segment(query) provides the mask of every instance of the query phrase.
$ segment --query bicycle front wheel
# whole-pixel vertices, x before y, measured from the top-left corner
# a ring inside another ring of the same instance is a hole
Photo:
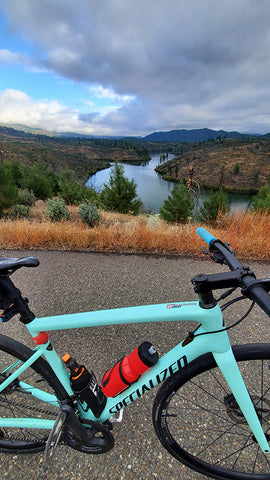
[[[258,480],[270,480],[270,457],[262,452],[211,354],[206,354],[191,362],[181,374],[176,374],[167,380],[161,387],[156,397],[153,408],[153,421],[156,433],[164,447],[178,460],[189,467],[209,477],[217,479]],[[270,440],[270,344],[252,344],[233,347],[235,357],[268,440]]]
[[[58,380],[48,363],[40,357],[36,362],[14,381],[4,390],[0,394],[0,418],[9,419],[14,419],[14,426],[4,427],[0,427],[0,451],[8,453],[35,453],[44,450],[50,430],[40,428],[20,426],[20,419],[32,418],[33,419],[44,419],[55,420],[59,410],[59,402],[67,398],[67,394]],[[33,354],[32,350],[18,342],[4,335],[0,335],[0,384],[20,366],[25,361]],[[56,401],[52,403],[46,403],[31,393],[33,387],[55,396]]]

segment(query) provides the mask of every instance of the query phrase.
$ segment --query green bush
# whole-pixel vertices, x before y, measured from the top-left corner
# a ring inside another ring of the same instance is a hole
[[[85,202],[80,205],[79,212],[80,217],[83,223],[85,223],[91,227],[91,228],[99,224],[100,220],[100,217],[97,209],[96,206],[95,206]]]
[[[29,216],[30,207],[26,205],[21,204],[17,204],[13,206],[12,215],[12,217],[17,219],[28,218]]]
[[[261,187],[257,195],[253,197],[251,204],[251,207],[250,207],[252,211],[258,211],[264,213],[270,213],[270,185],[263,185],[265,186]]]
[[[188,218],[192,216],[194,205],[194,201],[192,195],[188,190],[186,185],[182,184],[176,184],[173,189],[167,200],[165,200],[163,205],[160,210],[160,217],[168,222],[175,223],[185,223]]]
[[[95,189],[89,187],[85,187],[83,191],[83,197],[85,201],[85,202],[93,204],[97,206],[99,206],[99,196]]]
[[[46,218],[53,222],[55,222],[63,220],[68,220],[71,218],[64,200],[61,198],[56,197],[58,198],[52,199],[48,199],[47,204],[47,210],[45,214]]]
[[[36,169],[36,171],[33,166],[30,170],[29,174],[25,179],[25,186],[28,190],[33,191],[34,195],[38,198],[44,200],[51,197],[53,193],[52,187],[50,181],[45,174],[44,174]]]
[[[32,206],[35,204],[36,198],[33,192],[31,192],[27,189],[20,189],[18,193],[18,203],[22,205],[28,206]]]

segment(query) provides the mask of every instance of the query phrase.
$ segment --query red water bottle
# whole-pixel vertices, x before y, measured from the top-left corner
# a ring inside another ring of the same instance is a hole
[[[143,342],[140,346],[135,349],[130,355],[126,356],[119,361],[103,375],[101,382],[101,386],[104,393],[107,397],[114,397],[120,393],[133,383],[137,381],[141,374],[157,363],[158,359],[158,354],[154,346],[149,342]]]

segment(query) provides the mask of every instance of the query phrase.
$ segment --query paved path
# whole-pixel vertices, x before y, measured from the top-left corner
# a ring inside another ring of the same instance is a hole
[[[43,251],[2,251],[0,255],[15,256],[37,256],[41,262],[39,268],[28,270],[23,268],[12,276],[16,284],[31,301],[30,304],[37,316],[50,315],[117,307],[195,299],[190,278],[198,273],[213,273],[223,269],[211,262],[178,258],[145,256]],[[42,455],[18,456],[0,454],[0,479],[37,480],[41,479],[60,480],[95,480],[143,480],[153,479],[164,480],[199,480],[206,478],[184,467],[168,455],[155,436],[151,420],[151,408],[153,399],[156,392],[154,391],[144,397],[139,404],[133,404],[125,410],[123,424],[114,428],[115,448],[103,456],[84,455],[64,446],[60,446],[47,473],[42,470]],[[129,353],[144,340],[150,340],[156,345],[161,355],[170,348],[190,330],[190,325],[183,323],[175,324],[155,324],[105,327],[52,333],[50,337],[60,356],[67,351],[89,367],[93,366],[98,377],[119,358],[123,355]],[[239,327],[232,330],[231,337],[237,342],[269,340],[269,321],[263,314],[259,325],[258,312],[254,310],[247,321]],[[1,326],[1,331],[12,336],[20,335],[24,342],[31,345],[22,325],[16,320]],[[252,263],[251,267],[255,270],[257,277],[269,275],[270,265]]]

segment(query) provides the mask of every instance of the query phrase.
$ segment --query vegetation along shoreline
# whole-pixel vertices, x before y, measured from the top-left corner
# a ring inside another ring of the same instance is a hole
[[[163,142],[155,145],[157,150],[173,153],[173,160],[167,161],[166,154],[157,170],[161,175],[175,181],[175,186],[160,210],[159,215],[142,214],[142,203],[137,194],[135,181],[125,178],[121,162],[147,161],[154,142],[146,143],[137,139],[106,139],[54,138],[43,135],[26,134],[2,127],[0,133],[1,162],[0,167],[0,249],[42,248],[70,250],[85,250],[111,252],[180,255],[197,256],[201,245],[195,234],[198,225],[207,225],[216,237],[228,238],[232,245],[239,243],[237,254],[243,258],[252,258],[265,261],[270,260],[270,248],[265,241],[269,234],[270,198],[270,141],[266,138],[234,139],[218,138],[196,143]],[[230,214],[226,191],[256,192],[250,209],[245,212]],[[108,162],[116,162],[109,180],[100,193],[85,185],[85,179],[99,169],[108,167]],[[209,186],[213,192],[194,215],[194,208],[198,187]]]

